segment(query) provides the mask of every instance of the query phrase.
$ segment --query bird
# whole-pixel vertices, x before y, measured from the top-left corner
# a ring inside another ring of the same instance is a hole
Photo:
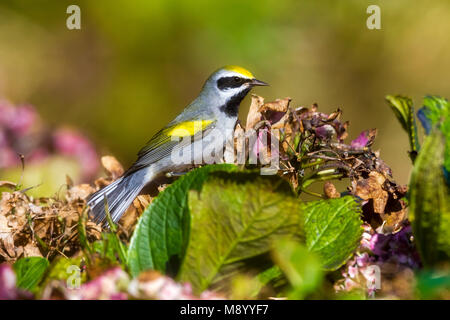
[[[251,72],[244,68],[237,66],[229,65],[216,70],[206,81],[197,97],[177,116],[163,128],[156,133],[139,152],[136,161],[119,178],[90,196],[87,201],[93,220],[100,224],[109,224],[106,220],[106,204],[112,221],[116,223],[145,186],[163,175],[180,172],[181,174],[196,164],[207,164],[219,161],[220,155],[228,142],[232,139],[235,126],[238,120],[238,114],[240,103],[254,86],[267,86],[267,83],[256,79]]]

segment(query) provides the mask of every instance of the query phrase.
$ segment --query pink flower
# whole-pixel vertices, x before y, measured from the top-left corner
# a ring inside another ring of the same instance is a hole
[[[336,133],[336,131],[333,126],[329,125],[330,124],[325,124],[315,129],[316,136],[323,140],[328,140],[332,138]]]
[[[365,147],[366,147],[369,142],[369,136],[370,130],[366,130],[362,132],[361,132],[359,136],[355,139],[351,141],[351,147],[354,149],[361,149]]]
[[[98,300],[102,299],[111,300],[122,300],[127,299],[127,295],[126,290],[128,285],[129,279],[128,275],[120,268],[116,267],[105,272],[95,279],[82,285],[77,289],[67,289],[67,295],[68,299],[77,300]]]
[[[357,267],[349,266],[348,269],[348,274],[350,278],[356,278],[356,277],[358,273],[358,269]]]
[[[20,163],[20,159],[17,153],[9,147],[1,147],[0,145],[0,168],[6,168],[15,166],[19,164]]]
[[[97,153],[94,147],[85,136],[73,130],[67,129],[59,129],[54,133],[53,140],[54,145],[57,151],[63,155],[75,157],[80,163],[83,171],[83,175],[86,180],[96,174],[99,167],[99,162]]]
[[[26,291],[16,288],[16,276],[11,266],[7,264],[0,264],[0,300],[28,299],[32,299],[32,294]]]
[[[22,107],[15,108],[15,112],[13,117],[10,120],[9,126],[12,131],[21,136],[27,133],[35,123],[38,117],[34,109],[30,106],[20,106]]]
[[[0,264],[0,300],[6,300],[15,299],[17,298],[16,287],[15,288],[16,282],[16,277],[14,273],[14,272],[10,266],[6,264],[2,264],[1,266]]]
[[[345,266],[341,269],[342,277],[335,286],[336,291],[344,290],[348,291],[354,288],[364,288],[370,297],[374,297],[377,287],[377,269],[383,274],[384,266],[389,265],[388,270],[392,270],[393,266],[397,270],[401,270],[405,268],[414,269],[420,267],[420,262],[418,254],[413,242],[411,240],[411,227],[409,223],[405,222],[402,229],[398,232],[394,234],[386,234],[377,233],[367,224],[362,225],[364,230],[359,249],[354,257],[347,262]]]
[[[359,267],[363,267],[367,266],[370,262],[370,260],[369,256],[367,252],[364,252],[356,257],[356,263],[358,266]]]
[[[41,124],[41,119],[35,109],[30,105],[15,106],[6,102],[0,102],[0,168],[17,167],[20,163],[19,153],[25,155],[25,160],[27,164],[44,160],[56,153],[75,158],[80,164],[82,170],[83,180],[87,180],[91,178],[96,174],[99,167],[99,161],[95,148],[91,142],[81,134],[73,130],[63,129],[57,129],[52,132],[47,128]]]
[[[35,123],[39,117],[31,106],[27,105],[22,106],[14,107],[8,103],[0,103],[0,127],[4,127],[11,131],[15,134],[21,136],[27,133]]]
[[[40,147],[30,152],[32,153],[28,155],[27,160],[34,163],[42,161],[49,157],[49,151],[42,147]]]
[[[253,159],[259,159],[262,164],[269,164],[265,162],[270,162],[271,157],[273,159],[279,156],[279,149],[274,147],[278,144],[272,143],[272,139],[278,139],[272,135],[267,127],[264,128],[257,131],[257,136],[256,140],[253,145],[252,150],[252,155]],[[270,154],[269,153],[270,150]]]
[[[346,291],[350,291],[355,288],[358,288],[359,286],[359,284],[351,279],[347,278],[348,279],[345,279],[344,283],[344,287]]]
[[[207,299],[207,300],[214,299],[223,299],[223,297],[215,293],[208,291],[203,291],[199,297],[193,294],[191,285],[188,283],[178,283],[171,278],[164,275],[159,274],[155,272],[149,279],[137,277],[130,284],[128,290],[131,296],[140,299],[174,300],[184,300]]]

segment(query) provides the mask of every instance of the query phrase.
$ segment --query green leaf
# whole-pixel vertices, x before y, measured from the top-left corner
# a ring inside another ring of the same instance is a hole
[[[433,128],[438,128],[443,134],[445,138],[444,165],[445,171],[447,175],[447,184],[450,185],[450,104],[448,100],[444,98],[437,96],[429,96],[431,95],[425,97],[423,102],[424,106],[418,111],[418,117],[422,124],[427,134],[431,132]]]
[[[203,183],[210,173],[218,170],[225,171],[237,170],[236,166],[228,164],[221,164],[219,165],[210,165],[194,170],[183,176],[168,187],[149,205],[142,215],[138,223],[131,239],[128,254],[128,262],[132,275],[136,277],[142,270],[152,269],[164,271],[167,263],[172,256],[177,256],[181,259],[183,255],[188,237],[189,231],[189,216],[187,200],[188,191],[192,189],[200,190]]]
[[[49,265],[49,263],[47,259],[40,257],[29,257],[25,258],[22,258],[16,261],[13,266],[17,279],[17,287],[21,288],[26,290],[33,291],[41,280]]]
[[[78,237],[80,242],[81,248],[88,262],[90,262],[90,256],[92,253],[92,249],[90,244],[87,238],[86,228],[87,216],[87,212],[85,209],[81,214],[80,218],[77,225],[78,233]]]
[[[287,182],[275,176],[263,176],[253,173],[216,173],[211,175],[200,192],[191,191],[189,195],[189,204],[191,215],[191,228],[189,244],[179,275],[180,280],[190,282],[197,293],[213,285],[217,285],[232,274],[245,268],[249,258],[254,258],[268,252],[272,242],[280,236],[301,236],[301,218],[299,200],[294,197],[291,189]]]
[[[391,95],[386,96],[386,100],[390,106],[399,121],[401,125],[408,135],[410,146],[410,156],[413,162],[419,149],[419,145],[417,133],[417,128],[415,119],[413,103],[410,98],[399,95],[395,96]]]
[[[236,300],[253,299],[257,298],[263,288],[264,284],[259,281],[258,277],[255,277],[249,274],[237,274],[230,279],[230,288],[228,292],[227,291],[227,296],[232,300]]]
[[[100,259],[108,260],[112,263],[120,263],[124,268],[127,260],[126,246],[122,242],[117,234],[112,232],[102,232],[102,239],[94,242],[92,245],[92,250],[100,255]]]
[[[439,130],[435,129],[431,133],[425,140],[421,151],[412,170],[410,181],[410,189],[409,194],[410,208],[409,210],[413,228],[414,236],[424,265],[428,267],[433,266],[440,261],[448,259],[450,255],[450,198],[448,189],[445,183],[442,166],[444,154],[445,140],[442,134]]]
[[[360,205],[356,202],[354,197],[347,196],[342,198],[314,201],[308,202],[303,205],[303,209],[305,216],[305,228],[307,248],[320,256],[324,268],[328,270],[335,270],[345,263],[352,255],[355,249],[358,247],[362,233],[362,222],[360,218],[361,210]]]
[[[44,285],[48,284],[51,280],[61,280],[65,281],[73,275],[73,269],[79,269],[80,273],[81,282],[85,282],[87,277],[86,276],[86,272],[81,272],[81,267],[83,263],[83,257],[71,258],[67,258],[59,256],[53,260],[49,268],[45,278]]]
[[[247,285],[253,284],[254,290],[245,296],[238,296],[236,295],[230,297],[233,299],[250,299],[256,298],[260,295],[264,288],[270,284],[274,288],[286,285],[286,279],[283,273],[277,264],[272,266],[262,271],[255,276],[251,276],[251,281],[247,281]],[[236,287],[235,283],[242,280],[245,283],[238,286],[242,287],[245,286],[246,278],[250,277],[250,275],[242,275],[242,278],[235,276],[232,280],[232,285],[231,292],[235,291]]]
[[[281,269],[277,266],[275,265],[265,270],[258,274],[257,278],[261,283],[262,285],[266,285],[271,282],[274,281],[279,280],[282,275],[283,275]]]
[[[276,262],[288,279],[292,287],[292,290],[288,296],[292,299],[304,299],[307,295],[312,293],[321,285],[323,278],[322,264],[317,256],[302,245],[295,241],[286,239],[282,239],[276,242],[272,253]]]
[[[447,182],[447,185],[450,186],[450,116],[448,116],[443,122],[440,128],[440,129],[443,134],[445,138],[444,163],[443,165],[445,169],[445,173],[447,174],[446,178]]]
[[[61,256],[56,257],[51,263],[46,272],[44,278],[41,282],[39,287],[44,289],[36,293],[36,299],[41,299],[41,295],[42,295],[46,288],[54,282],[63,283],[67,286],[73,286],[80,285],[86,282],[87,278],[87,272],[83,272],[83,265],[85,265],[84,256],[80,255],[76,258],[68,258]]]
[[[426,300],[435,299],[445,299],[445,294],[450,291],[450,275],[448,270],[432,270],[434,271],[427,270],[419,273],[416,277],[416,290],[420,299],[428,299]]]
[[[448,100],[444,98],[436,96],[426,95],[423,101],[423,109],[424,115],[430,122],[431,127],[439,125],[441,121],[449,115],[450,111],[450,106]]]

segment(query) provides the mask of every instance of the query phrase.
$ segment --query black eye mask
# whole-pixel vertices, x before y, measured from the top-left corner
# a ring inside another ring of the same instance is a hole
[[[226,77],[220,78],[217,82],[217,87],[221,90],[225,90],[233,88],[237,88],[248,82],[251,82],[251,79],[248,79],[242,78],[235,76],[231,76],[233,77]]]

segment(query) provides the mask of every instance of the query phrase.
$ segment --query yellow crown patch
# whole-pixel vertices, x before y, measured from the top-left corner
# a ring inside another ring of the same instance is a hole
[[[243,68],[239,66],[229,65],[230,66],[225,66],[223,69],[230,71],[232,71],[240,74],[248,78],[249,78],[253,79],[254,77],[252,73],[244,68]]]

